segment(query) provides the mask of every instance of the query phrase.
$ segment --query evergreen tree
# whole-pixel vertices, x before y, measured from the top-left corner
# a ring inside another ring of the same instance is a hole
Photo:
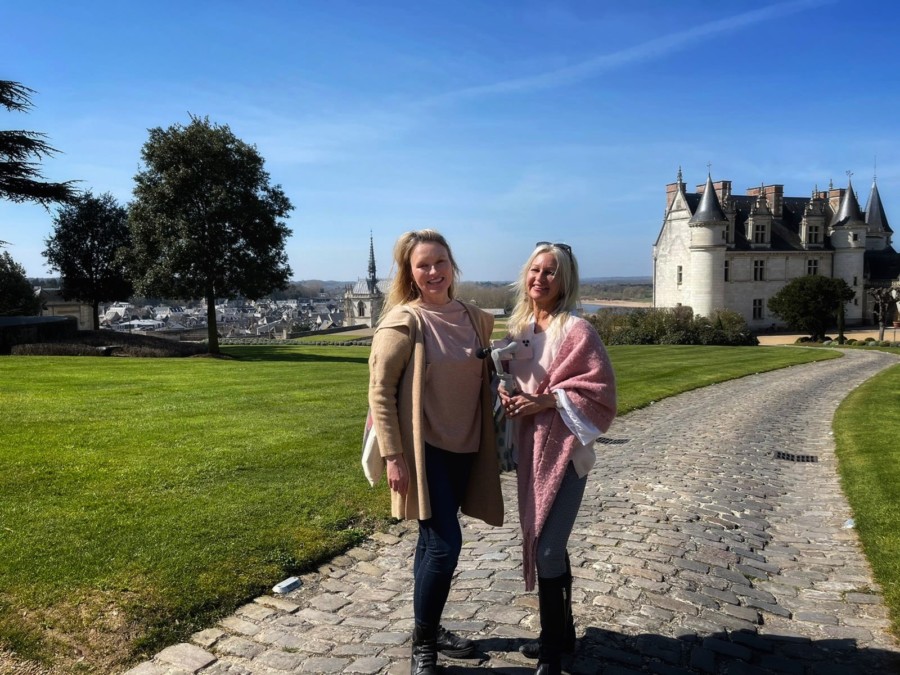
[[[809,333],[814,341],[823,340],[827,330],[841,320],[841,311],[846,303],[854,299],[855,293],[843,279],[814,275],[809,275],[793,279],[767,302],[771,311],[783,319],[791,329]]]
[[[24,268],[14,260],[6,250],[0,256],[0,316],[31,316],[40,314],[41,306],[39,298],[35,295],[33,287],[26,278]]]
[[[43,253],[52,269],[59,270],[62,277],[61,293],[65,299],[76,299],[91,305],[94,331],[99,329],[99,304],[104,301],[125,300],[133,293],[133,287],[125,272],[125,255],[131,244],[126,210],[108,193],[96,197],[90,191],[74,198],[72,202],[60,208],[54,218],[54,234],[44,242],[47,248]]]
[[[0,199],[7,199],[14,202],[32,201],[47,207],[52,203],[69,201],[74,195],[73,181],[59,183],[44,181],[37,161],[49,157],[58,152],[46,142],[46,135],[38,132],[21,130],[0,130]],[[11,111],[27,112],[32,106],[30,97],[35,91],[14,81],[0,80],[0,105]]]
[[[257,299],[285,286],[291,273],[284,247],[291,230],[281,221],[293,207],[279,185],[272,186],[257,149],[235,137],[228,126],[212,124],[205,118],[192,117],[187,127],[177,123],[167,129],[152,128],[142,150],[143,167],[136,176],[135,199],[130,208],[129,220],[133,239],[132,263],[136,290],[141,294],[184,299],[206,299],[210,353],[219,353],[215,299],[241,296]]]

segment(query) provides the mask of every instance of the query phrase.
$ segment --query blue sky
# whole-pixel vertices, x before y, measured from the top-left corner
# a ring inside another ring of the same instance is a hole
[[[80,179],[80,187],[129,201],[147,129],[189,122],[189,114],[207,116],[258,148],[274,183],[281,184],[294,205],[287,251],[295,279],[353,280],[366,274],[370,230],[374,238],[379,276],[388,276],[395,237],[409,229],[435,227],[448,237],[466,280],[511,280],[538,239],[571,243],[585,276],[650,276],[651,248],[662,223],[665,189],[681,166],[688,186],[704,182],[709,162],[713,178],[732,180],[736,194],[761,183],[782,183],[788,196],[806,196],[816,184],[845,186],[849,169],[864,207],[875,170],[889,220],[900,227],[900,3],[869,0],[721,1],[349,0],[233,2],[60,2],[7,0],[0,5],[0,25],[5,26],[0,75],[37,90],[30,114],[0,112],[0,128],[40,130],[62,154],[42,163],[48,180]],[[52,229],[52,215],[36,205],[0,204],[0,239],[31,276],[51,276],[41,252]]]

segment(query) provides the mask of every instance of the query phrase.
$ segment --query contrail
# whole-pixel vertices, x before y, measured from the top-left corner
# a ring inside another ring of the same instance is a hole
[[[647,61],[685,48],[703,38],[732,31],[763,22],[797,13],[838,0],[794,0],[711,22],[649,41],[614,53],[596,57],[572,66],[533,76],[511,79],[490,84],[466,88],[433,97],[428,100],[429,104],[447,103],[455,100],[508,93],[526,93],[557,88],[587,80],[600,74],[632,64]]]

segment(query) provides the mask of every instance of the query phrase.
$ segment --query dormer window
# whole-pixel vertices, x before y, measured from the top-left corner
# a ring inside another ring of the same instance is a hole
[[[807,243],[811,245],[817,245],[822,243],[821,237],[822,237],[821,231],[821,227],[818,225],[809,225],[808,230]]]
[[[754,225],[753,238],[753,244],[765,244],[767,240],[766,234],[767,235],[765,223],[758,223]]]

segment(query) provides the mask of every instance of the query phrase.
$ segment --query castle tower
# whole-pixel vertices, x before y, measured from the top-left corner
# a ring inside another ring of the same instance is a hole
[[[829,222],[829,233],[834,252],[833,277],[842,279],[854,290],[856,297],[846,306],[845,319],[848,324],[860,323],[863,317],[864,257],[866,246],[867,226],[860,211],[859,205],[850,181],[848,177],[848,187],[840,203],[840,207]]]
[[[876,181],[873,177],[873,182],[865,212],[865,222],[867,226],[867,238],[866,249],[880,251],[891,245],[892,230],[889,225],[881,200]]]
[[[686,280],[690,289],[690,303],[696,315],[710,316],[713,310],[725,307],[724,268],[726,245],[726,231],[728,220],[721,207],[710,174],[707,179],[699,205],[689,221],[690,239],[689,249],[691,278]]]

